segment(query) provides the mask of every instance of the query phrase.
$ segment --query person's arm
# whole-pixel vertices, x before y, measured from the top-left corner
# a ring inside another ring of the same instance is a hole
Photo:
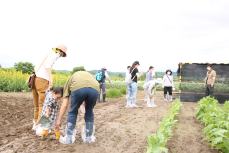
[[[216,72],[213,73],[213,79],[212,77],[213,81],[211,85],[211,87],[213,87],[215,83],[216,77]]]
[[[50,107],[48,106],[47,105],[46,110],[45,116],[48,118],[50,117]]]
[[[49,84],[49,89],[52,88],[53,84],[52,69],[53,66],[59,57],[59,54],[55,53],[57,54],[51,52],[49,56],[47,58],[44,64],[45,68],[49,74],[49,79],[50,77]]]
[[[47,70],[49,73],[49,79],[50,77],[49,85],[48,89],[51,89],[53,87],[53,83],[52,70],[53,69],[49,68]]]
[[[155,72],[153,69],[152,74],[152,78],[154,78],[156,73]]]
[[[143,74],[143,72],[141,72],[137,69],[135,69],[134,72],[138,78],[142,76]]]
[[[107,72],[105,72],[105,76],[106,78],[109,82],[111,85],[111,80]]]
[[[64,87],[63,94],[63,98],[64,96],[63,100],[59,113],[56,123],[56,126],[55,126],[58,131],[60,128],[62,119],[68,107],[70,92],[70,85],[72,80],[72,76],[71,76],[66,83]]]
[[[207,84],[208,72],[206,74],[206,78],[205,76],[204,80],[205,86]]]
[[[175,90],[174,79],[173,81],[173,76],[171,76],[172,87],[174,91]]]
[[[163,77],[162,84],[163,89],[164,88],[165,80],[165,74]]]
[[[57,131],[58,129],[59,131],[63,117],[68,107],[69,101],[69,97],[65,97],[63,100],[63,102],[61,106],[59,114],[56,122],[56,127],[55,125]]]

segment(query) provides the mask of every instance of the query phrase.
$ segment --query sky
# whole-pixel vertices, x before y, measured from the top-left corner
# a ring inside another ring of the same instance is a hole
[[[72,70],[73,67],[79,66],[83,66],[88,70],[100,69],[101,67],[105,67],[110,71],[123,71],[137,59],[140,63],[140,71],[146,71],[151,64],[156,70],[161,71],[168,69],[176,70],[178,62],[225,63],[229,63],[229,1],[225,0],[130,0],[29,0],[0,0],[0,63],[2,67],[12,67],[15,63],[20,61],[29,62],[36,64],[40,63],[52,48],[60,44],[68,46],[67,57],[58,60],[54,66],[54,69],[61,70]]]

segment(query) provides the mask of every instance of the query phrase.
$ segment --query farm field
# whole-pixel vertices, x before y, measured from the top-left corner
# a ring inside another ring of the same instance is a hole
[[[83,153],[145,153],[147,146],[147,136],[157,131],[159,123],[169,110],[171,103],[166,103],[163,101],[161,92],[157,92],[156,99],[156,104],[159,106],[155,108],[147,108],[143,100],[143,93],[141,90],[138,95],[138,103],[141,107],[140,108],[130,109],[125,108],[125,98],[120,98],[110,99],[109,102],[97,104],[95,110],[95,122],[96,130],[95,134],[97,141],[92,144],[84,144],[80,138],[80,133],[77,133],[77,139],[74,145],[63,145],[52,139],[52,135],[46,140],[36,137],[31,129],[32,125],[32,116],[33,112],[32,108],[32,98],[31,93],[10,93],[0,92],[0,130],[0,152],[3,153],[33,153],[37,152],[48,153],[66,153],[70,152]],[[174,153],[217,153],[217,151],[211,149],[207,142],[203,140],[202,125],[195,119],[195,114],[197,103],[192,103],[184,103],[178,116],[178,121],[173,131],[173,135],[171,139],[168,143],[169,152]],[[81,114],[79,123],[81,123],[83,117]]]

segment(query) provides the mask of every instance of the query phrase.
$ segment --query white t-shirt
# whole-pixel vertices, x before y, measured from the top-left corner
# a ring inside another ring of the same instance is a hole
[[[166,87],[174,87],[173,80],[173,76],[171,75],[167,75],[165,74],[163,78],[163,86]]]
[[[36,76],[47,80],[50,81],[51,81],[49,69],[53,69],[52,68],[54,64],[60,56],[60,55],[52,51],[46,58],[45,61],[43,61],[42,65],[40,65],[41,63],[37,65],[36,64],[35,70]]]

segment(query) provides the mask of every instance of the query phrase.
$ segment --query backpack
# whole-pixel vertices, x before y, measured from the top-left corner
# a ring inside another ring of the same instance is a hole
[[[105,77],[105,73],[101,70],[102,71],[98,71],[95,76],[95,77],[98,82],[102,82]]]

